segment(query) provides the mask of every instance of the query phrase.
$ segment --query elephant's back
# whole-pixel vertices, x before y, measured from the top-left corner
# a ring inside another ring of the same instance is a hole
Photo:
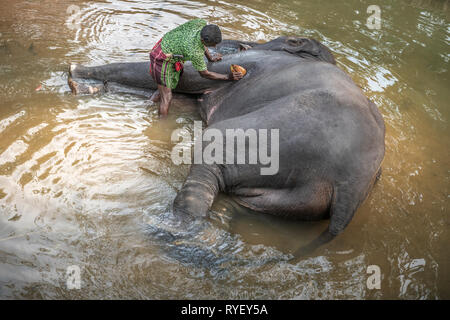
[[[240,65],[247,69],[247,74],[242,80],[238,81],[207,96],[203,104],[203,109],[210,109],[214,106],[214,111],[206,121],[210,124],[227,119],[238,117],[264,107],[267,104],[291,96],[295,96],[312,90],[333,92],[335,96],[345,99],[351,96],[353,100],[359,99],[362,104],[365,98],[361,91],[347,74],[336,66],[327,62],[304,59],[297,57],[285,52],[255,51],[239,57],[234,55],[223,62],[227,65],[245,57]],[[216,65],[217,72],[227,72]]]
[[[210,123],[213,127],[224,131],[228,129],[258,129],[279,130],[280,170],[273,183],[277,181],[282,184],[290,177],[297,175],[299,180],[306,181],[318,173],[331,180],[339,180],[339,176],[347,176],[350,172],[364,171],[370,174],[378,169],[384,154],[384,122],[376,106],[366,98],[361,90],[348,75],[336,66],[326,62],[297,59],[291,59],[280,66],[272,65],[264,65],[260,74],[254,73],[248,78],[235,83],[217,107]],[[258,185],[263,178],[255,176],[255,171],[245,166],[236,167],[237,179],[244,179],[249,182],[254,180],[254,185]],[[294,173],[303,171],[303,174]]]
[[[238,117],[221,121],[211,126],[222,131],[225,135],[226,129],[252,129],[272,131],[276,130],[278,134],[279,173],[271,179],[271,184],[275,186],[286,187],[286,184],[298,185],[313,180],[320,176],[327,181],[335,181],[358,171],[373,174],[377,171],[384,156],[384,125],[380,126],[377,120],[372,114],[373,110],[368,99],[362,100],[343,99],[333,90],[318,88],[304,91],[275,100],[252,112]],[[246,181],[247,186],[258,186],[268,178],[259,175],[259,169],[251,165],[238,165],[228,169],[235,178],[240,181]],[[272,142],[269,138],[267,147],[270,154]]]

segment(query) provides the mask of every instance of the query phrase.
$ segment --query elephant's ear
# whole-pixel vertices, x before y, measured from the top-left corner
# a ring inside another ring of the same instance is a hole
[[[333,55],[329,49],[325,46],[316,40],[312,39],[304,38],[297,40],[296,47],[291,46],[283,48],[284,52],[285,51],[303,58],[311,58],[322,61],[330,63],[335,65],[336,63]]]
[[[239,43],[239,49],[240,51],[244,51],[248,50],[252,48],[253,47],[247,44],[241,43]]]

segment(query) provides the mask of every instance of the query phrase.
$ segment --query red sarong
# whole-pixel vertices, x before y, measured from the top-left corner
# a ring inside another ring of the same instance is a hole
[[[153,48],[150,53],[150,68],[149,72],[156,83],[172,89],[175,89],[179,80],[179,79],[183,72],[183,65],[181,62],[170,59],[164,53],[161,48],[161,43],[162,39],[160,39]]]

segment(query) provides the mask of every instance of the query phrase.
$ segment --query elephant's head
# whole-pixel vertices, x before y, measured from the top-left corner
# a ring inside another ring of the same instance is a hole
[[[314,39],[305,38],[301,37],[297,37],[289,36],[290,37],[283,36],[275,39],[266,43],[262,44],[255,45],[252,49],[257,50],[266,50],[281,51],[285,51],[303,58],[311,57],[334,64],[335,64],[335,60],[332,54],[329,49]]]
[[[224,40],[213,49],[213,52],[216,51],[224,55],[231,54],[246,50],[262,50],[281,51],[285,51],[303,58],[311,58],[335,64],[335,60],[330,50],[325,46],[316,40],[307,38],[290,36],[282,36],[268,42],[264,43],[230,40]]]

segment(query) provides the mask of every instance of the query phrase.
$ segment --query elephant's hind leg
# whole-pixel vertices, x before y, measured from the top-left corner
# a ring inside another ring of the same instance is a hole
[[[332,186],[327,182],[314,182],[301,187],[281,189],[263,188],[242,188],[234,193],[235,199],[238,203],[253,210],[291,219],[308,221],[325,219],[329,217],[329,211],[332,193]]]

